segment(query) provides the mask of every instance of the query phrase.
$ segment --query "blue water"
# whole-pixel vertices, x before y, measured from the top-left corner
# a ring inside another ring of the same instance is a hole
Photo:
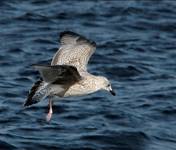
[[[16,149],[25,150],[36,149],[47,150],[51,149],[74,150],[176,150],[176,36],[176,1],[172,0],[112,0],[114,1],[106,0],[99,1],[87,0],[82,1],[74,0],[58,1],[60,0],[30,0],[26,1],[16,0],[6,0],[0,1],[0,150],[11,150]],[[29,89],[32,85],[39,77],[38,72],[34,71],[31,65],[38,63],[49,63],[59,45],[59,33],[65,30],[70,30],[85,36],[97,42],[97,48],[96,52],[92,57],[89,64],[89,71],[94,74],[98,75],[103,75],[110,79],[117,94],[115,97],[105,92],[98,92],[88,96],[68,98],[55,102],[54,111],[54,115],[50,123],[45,122],[45,116],[48,110],[48,104],[46,100],[27,109],[22,107]]]

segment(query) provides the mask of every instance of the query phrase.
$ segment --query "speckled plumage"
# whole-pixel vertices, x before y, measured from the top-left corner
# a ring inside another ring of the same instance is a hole
[[[112,91],[111,86],[109,82],[105,77],[97,76],[91,74],[87,72],[87,67],[88,61],[91,56],[94,52],[96,47],[96,43],[87,39],[79,34],[68,31],[60,33],[60,44],[61,44],[59,49],[56,53],[53,58],[50,66],[46,65],[33,65],[40,73],[42,77],[43,81],[40,82],[40,84],[35,84],[32,88],[32,93],[33,94],[29,93],[28,98],[25,104],[25,106],[31,105],[36,102],[36,100],[37,94],[40,95],[39,98],[42,98],[41,93],[43,94],[43,97],[50,96],[68,97],[69,96],[79,96],[89,94],[95,92],[99,90],[105,90]],[[110,92],[114,95],[116,93]],[[50,104],[51,106],[51,101]]]

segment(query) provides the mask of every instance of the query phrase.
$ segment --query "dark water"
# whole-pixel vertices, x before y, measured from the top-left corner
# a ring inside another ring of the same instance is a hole
[[[140,0],[88,1],[82,1],[34,0],[25,1],[17,0],[2,0],[0,3],[0,116],[0,150],[11,150],[15,149],[28,150],[32,148],[44,150],[52,149],[73,150],[176,150],[176,31],[176,2],[173,0]],[[89,70],[92,73],[107,76],[112,82],[114,88],[118,95],[114,97],[105,92],[100,92],[83,97],[74,98],[70,98],[56,102],[54,108],[54,115],[50,124],[46,123],[45,118],[47,107],[47,102],[46,100],[28,109],[23,109],[22,105],[31,86],[39,76],[37,72],[32,69],[31,64],[49,62],[57,49],[59,33],[65,30],[71,30],[84,35],[97,42],[97,49],[95,55],[90,59]]]

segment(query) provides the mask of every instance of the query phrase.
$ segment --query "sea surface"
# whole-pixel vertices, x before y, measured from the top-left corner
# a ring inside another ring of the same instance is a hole
[[[67,0],[63,1],[55,0],[1,0],[0,3],[0,150],[81,150],[176,150],[176,1],[172,0],[87,0],[82,1],[76,0]],[[90,58],[88,69],[92,74],[105,76],[110,80],[117,95],[115,97],[104,91],[81,97],[59,98],[55,98],[53,118],[49,124],[45,120],[45,116],[48,110],[48,104],[47,99],[27,109],[23,109],[23,104],[32,85],[39,77],[39,73],[31,67],[32,64],[43,63],[49,64],[52,57],[59,47],[59,33],[66,30],[73,31],[83,35],[96,42],[97,46],[96,53]]]

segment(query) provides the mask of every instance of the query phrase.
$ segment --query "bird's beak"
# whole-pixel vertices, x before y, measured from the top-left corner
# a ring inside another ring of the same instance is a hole
[[[108,91],[114,96],[117,94],[112,90]]]
[[[110,86],[109,91],[114,97],[116,94],[112,89],[112,86],[111,88]]]

